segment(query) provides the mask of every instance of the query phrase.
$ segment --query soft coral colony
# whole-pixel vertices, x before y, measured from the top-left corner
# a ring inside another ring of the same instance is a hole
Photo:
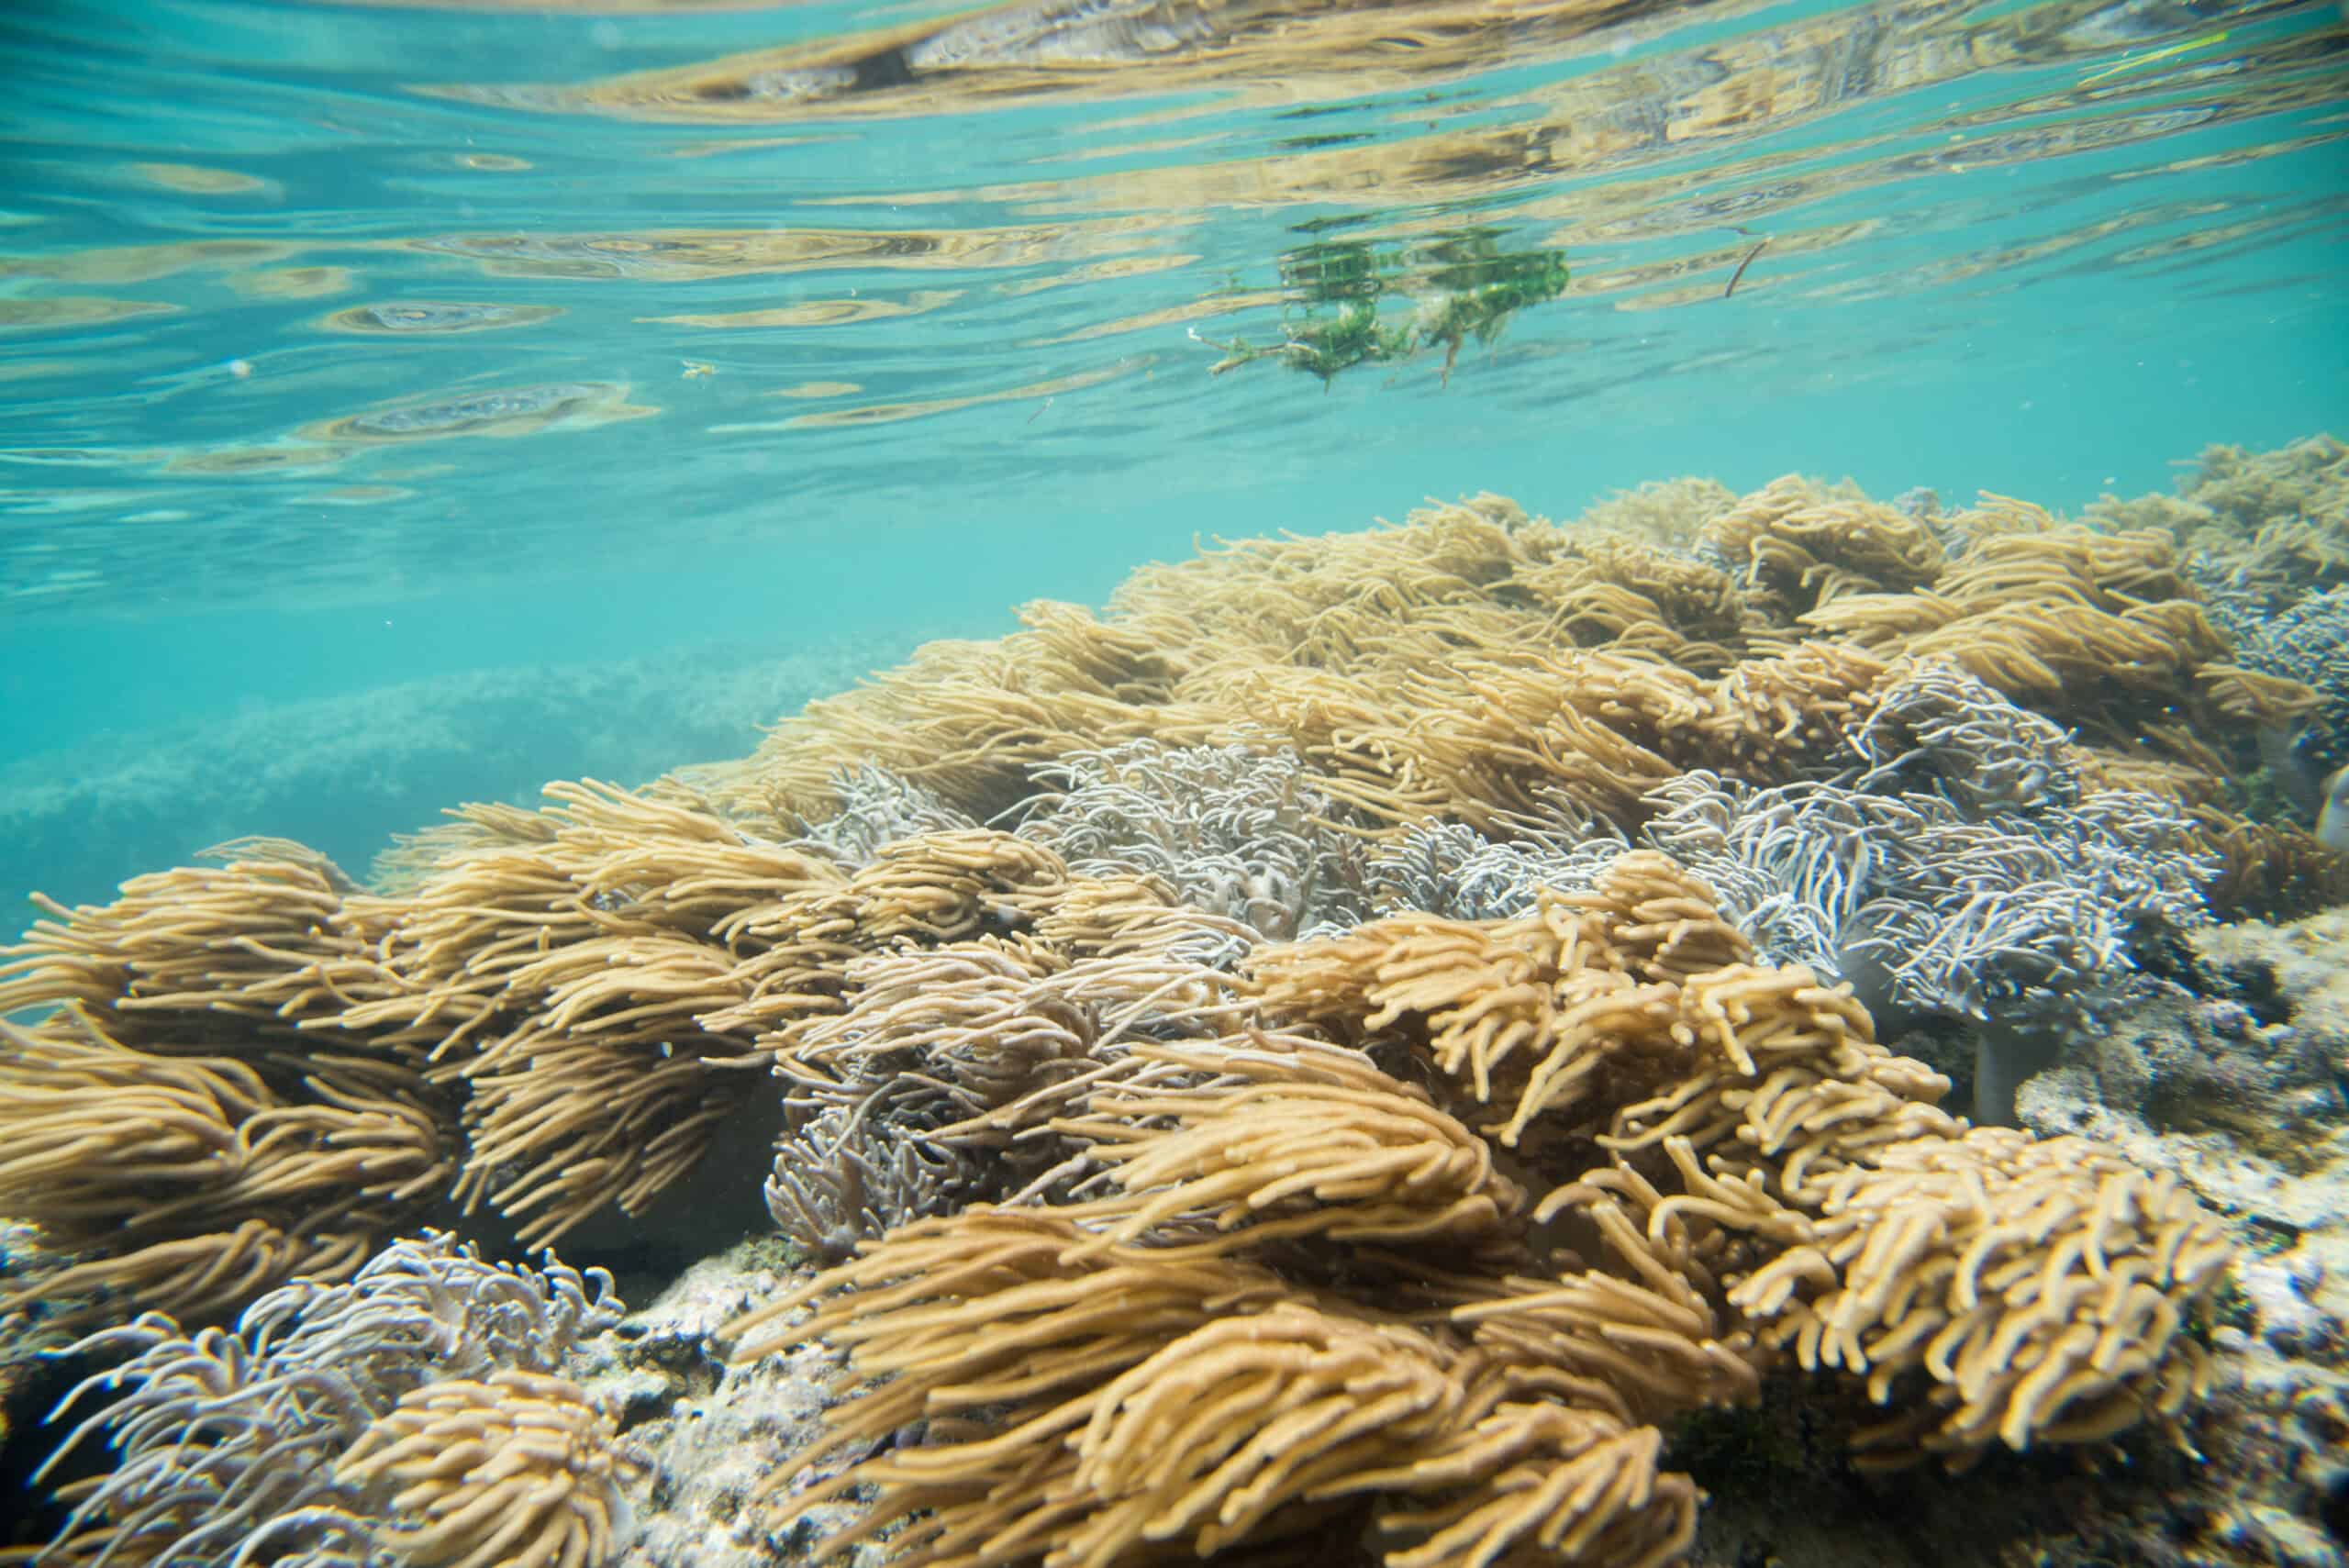
[[[1039,604],[1000,641],[949,644],[783,723],[754,756],[632,791],[561,784],[542,811],[473,806],[388,857],[372,891],[279,841],[130,882],[108,906],[49,910],[0,973],[7,1037],[0,1068],[0,1211],[37,1226],[46,1250],[7,1286],[13,1309],[95,1329],[84,1349],[137,1355],[93,1382],[117,1468],[68,1488],[54,1562],[599,1563],[624,1542],[638,1459],[555,1358],[618,1314],[575,1273],[482,1264],[426,1222],[458,1213],[545,1246],[610,1208],[639,1216],[689,1173],[763,1191],[776,1223],[831,1265],[732,1327],[738,1359],[820,1337],[853,1369],[827,1440],[773,1479],[771,1525],[851,1493],[874,1500],[829,1551],[877,1536],[913,1562],[1087,1565],[1185,1554],[1321,1555],[1340,1540],[1398,1568],[1518,1561],[1662,1564],[1689,1549],[1700,1503],[1671,1445],[1691,1411],[1798,1397],[1832,1414],[1868,1466],[2101,1439],[2186,1410],[2208,1370],[2196,1320],[2233,1248],[2187,1189],[2092,1142],[1972,1125],[1941,1106],[1956,1073],[1990,1108],[2011,1088],[2013,1021],[2086,1007],[2162,929],[2341,897],[2338,861],[2246,784],[2278,731],[2327,746],[2341,693],[2253,632],[2349,583],[2341,448],[2316,442],[2225,468],[2223,494],[2066,523],[1998,496],[1954,513],[1786,479],[1744,497],[1694,483],[1652,488],[1557,528],[1486,495],[1364,534],[1236,545],[1133,576],[1103,615]],[[772,1173],[706,1168],[731,1127],[781,1117]],[[1904,1019],[1930,1062],[1880,1043],[1871,1007]]]

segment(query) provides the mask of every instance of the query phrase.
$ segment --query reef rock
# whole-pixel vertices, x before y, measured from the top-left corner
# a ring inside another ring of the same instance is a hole
[[[2131,1560],[2155,1563],[2266,1564],[2330,1568],[2349,1562],[2349,911],[2336,911],[2280,928],[2252,921],[2198,932],[2192,986],[2159,984],[2105,1015],[2106,1029],[2071,1040],[2055,1067],[2024,1084],[2017,1105],[2023,1123],[2039,1133],[2081,1132],[2118,1146],[2143,1167],[2172,1172],[2228,1220],[2245,1245],[2208,1332],[2217,1363],[2216,1391],[2191,1434],[2203,1462],[2182,1472],[2162,1518],[2147,1518]]]

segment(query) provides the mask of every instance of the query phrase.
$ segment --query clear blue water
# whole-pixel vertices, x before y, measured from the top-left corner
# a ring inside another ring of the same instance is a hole
[[[1134,564],[1187,553],[1196,536],[1353,528],[1435,495],[1494,489],[1557,517],[1640,482],[1694,473],[1744,489],[1790,470],[1963,498],[1982,487],[2073,511],[2104,493],[2158,491],[2207,442],[2266,447],[2349,423],[2349,22],[2336,5],[1888,5],[1144,6],[998,7],[953,30],[946,4],[301,5],[17,4],[0,17],[0,773],[28,806],[0,850],[0,883],[79,897],[229,832],[295,829],[355,860],[451,800],[750,746],[751,725],[935,635],[997,632],[1028,598],[1099,599]],[[1218,339],[1269,345],[1314,318],[1300,252],[1347,243],[1425,303],[1443,256],[1563,259],[1572,281],[1444,366],[1441,349],[1318,380],[1275,357],[1217,374]],[[773,680],[713,695],[712,681],[755,664]]]

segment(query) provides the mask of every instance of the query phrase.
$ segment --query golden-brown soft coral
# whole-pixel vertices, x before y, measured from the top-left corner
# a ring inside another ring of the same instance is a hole
[[[30,1028],[0,1023],[0,1208],[39,1226],[49,1244],[79,1259],[0,1297],[21,1306],[28,1291],[77,1316],[97,1310],[85,1295],[112,1293],[194,1319],[219,1318],[297,1271],[339,1278],[421,1213],[454,1175],[458,1137],[453,1106],[427,1081],[420,1053],[385,1043],[314,1039],[304,1026],[340,1016],[340,977],[369,971],[362,934],[340,921],[347,895],[323,862],[281,858],[134,878],[112,906],[50,909],[0,972],[0,1010],[46,1004],[57,1009]]]
[[[1197,1265],[1268,1314],[1313,1367],[1404,1328],[1470,1426],[1430,1426],[1364,1495],[1319,1484],[1251,1518],[1283,1540],[1334,1510],[1397,1523],[1398,1562],[1514,1550],[1498,1496],[1584,1496],[1583,1513],[1522,1516],[1536,1542],[1669,1556],[1682,1517],[1646,1428],[1689,1405],[1741,1397],[1831,1309],[1854,1324],[1831,1366],[1897,1402],[1895,1452],[2046,1440],[2169,1405],[2191,1374],[2162,1314],[2124,1318],[2153,1360],[2075,1355],[2105,1299],[2075,1287],[2095,1248],[2043,1264],[2073,1316],[1995,1340],[2060,1372],[2009,1388],[1870,1270],[1998,1232],[2011,1204],[2103,1214],[2108,1185],[2076,1190],[1936,1109],[1936,1075],[1880,1046],[1854,998],[1803,969],[1760,964],[1700,881],[1651,854],[1500,923],[1402,914],[1234,962],[1252,934],[1141,874],[1078,874],[1032,838],[967,825],[1027,802],[1073,752],[1128,740],[1289,748],[1331,832],[1400,841],[1419,827],[1540,837],[1594,817],[1628,835],[1663,808],[1656,794],[1702,770],[1750,784],[1817,784],[1864,764],[1853,737],[1932,653],[2089,733],[2080,773],[2144,785],[2199,812],[2243,901],[2300,872],[2302,843],[2235,817],[2226,785],[2256,728],[2302,711],[2304,693],[2240,663],[2170,535],[2075,528],[2000,497],[1943,517],[1786,481],[1731,506],[1693,492],[1637,541],[1553,527],[1486,495],[1362,536],[1250,542],[1135,577],[1103,613],[1041,604],[1001,642],[948,644],[783,725],[752,760],[637,791],[557,784],[544,811],[484,806],[406,846],[396,886],[363,894],[302,852],[252,844],[226,868],[138,879],[112,905],[50,913],[0,973],[0,1006],[65,1008],[11,1041],[0,1106],[0,1197],[136,1289],[210,1312],[292,1269],[342,1269],[411,1204],[447,1193],[497,1207],[542,1241],[608,1202],[636,1211],[690,1168],[735,1106],[771,1097],[777,1063],[803,1103],[856,1109],[900,1051],[931,1077],[923,1131],[963,1152],[1025,1160],[1064,1229],[1042,1262],[982,1266],[972,1300],[1086,1276],[1102,1246]],[[785,841],[837,804],[852,764],[896,768],[954,823],[852,855]],[[2164,1300],[2189,1303],[2209,1281],[2206,1222],[2163,1195],[2160,1225],[2091,1224]],[[1086,1347],[1084,1376],[1022,1363],[1057,1398],[1077,1398],[1157,1356],[1173,1339]],[[916,1295],[977,1232],[952,1221],[874,1252]],[[1894,1247],[1942,1182],[1994,1195]],[[1076,1485],[1074,1451],[1040,1457],[1008,1440],[988,1456]],[[1084,1486],[1142,1485],[1105,1458]],[[1216,1306],[1167,1332],[1222,1332]]]
[[[417,1387],[370,1426],[335,1465],[336,1480],[382,1500],[376,1506],[390,1522],[379,1542],[403,1568],[592,1568],[609,1561],[629,1526],[619,1485],[640,1467],[618,1443],[616,1424],[569,1379],[505,1367],[482,1379],[444,1379]]]
[[[1990,495],[1957,512],[1878,506],[1854,489],[1786,478],[1725,506],[1717,493],[1645,511],[1635,539],[1598,508],[1579,527],[1556,527],[1494,495],[1418,510],[1402,525],[1353,535],[1243,541],[1133,574],[1098,617],[1057,606],[1030,606],[1028,629],[995,643],[944,643],[780,727],[752,760],[696,772],[721,816],[789,833],[838,803],[832,778],[845,762],[884,765],[981,820],[1011,806],[1070,751],[1146,738],[1165,745],[1286,743],[1310,767],[1353,831],[1397,835],[1428,820],[1455,819],[1502,838],[1534,831],[1564,806],[1636,833],[1656,787],[1698,769],[1765,786],[1831,775],[1852,762],[1845,739],[1911,660],[1945,660],[2098,744],[2175,761],[2226,786],[2258,765],[2254,736],[2306,711],[2305,689],[2238,662],[2226,621],[2205,606],[2201,571],[2166,530],[2065,525],[2030,503]]]
[[[346,895],[325,865],[296,860],[256,858],[218,867],[184,868],[131,878],[112,903],[70,909],[37,894],[32,899],[46,914],[18,943],[0,951],[0,1014],[76,1002],[115,1035],[160,1051],[219,1034],[222,1016],[237,1019],[271,1048],[299,1055],[293,1030],[305,1019],[334,1016],[344,1004],[331,979],[362,958],[369,933],[342,921]]]
[[[955,940],[1004,914],[1043,907],[1066,879],[1056,855],[1008,834],[974,829],[902,840],[852,876],[798,851],[750,842],[704,809],[583,787],[554,790],[561,827],[550,843],[468,853],[383,908],[385,987],[340,1019],[341,1026],[432,1041],[435,1080],[462,1085],[470,1151],[459,1196],[523,1218],[525,1240],[553,1240],[608,1202],[634,1214],[694,1166],[725,1120],[762,1089],[758,1068],[794,1023],[839,1011],[850,960],[901,942]]]
[[[2322,591],[2349,582],[2349,447],[2331,436],[2317,436],[2257,454],[2232,445],[2206,447],[2194,471],[2180,477],[2178,495],[2151,495],[2125,501],[2109,495],[2088,509],[2088,516],[2110,526],[2160,528],[2187,548],[2222,564],[2232,583],[2273,611],[2309,591]]]
[[[2097,745],[2182,764],[2235,797],[2258,764],[2257,732],[2296,722],[2310,697],[2299,684],[2245,664],[2215,568],[2167,528],[2067,525],[2032,504],[1991,494],[1959,510],[1878,506],[1855,490],[1787,478],[1737,499],[1698,485],[1627,511],[1605,506],[1562,528],[1492,495],[1421,508],[1402,524],[1356,534],[1241,541],[1133,574],[1098,617],[1061,606],[1030,606],[1028,628],[994,643],[942,643],[784,724],[751,760],[695,771],[719,816],[782,837],[835,807],[843,764],[884,765],[983,821],[1035,792],[1039,774],[1073,750],[1146,738],[1164,745],[1273,743],[1292,747],[1346,815],[1346,830],[1396,835],[1444,817],[1503,837],[1533,831],[1563,804],[1637,833],[1655,786],[1700,769],[1765,786],[1831,775],[1852,761],[1842,741],[1909,659],[1947,660]],[[2268,876],[2261,896],[2289,899]],[[2266,875],[2243,861],[2237,881]]]
[[[1958,1136],[1905,1140],[1793,1195],[1795,1206],[1814,1215],[1795,1245],[1736,1285],[1731,1301],[1810,1370],[1830,1366],[1862,1379],[1876,1404],[1893,1405],[1904,1381],[1922,1383],[1894,1417],[1855,1435],[1862,1462],[1896,1465],[1930,1452],[1968,1461],[1991,1443],[2076,1442],[2104,1438],[2151,1415],[2173,1416],[2207,1381],[2207,1361],[2185,1328],[2185,1309],[2223,1273],[2233,1246],[2173,1175],[2149,1173],[2083,1138],[2036,1139],[2010,1129],[1976,1129]]]
[[[1765,614],[1782,622],[1848,594],[1904,591],[1930,584],[1943,573],[1943,545],[1920,519],[1892,507],[1828,493],[1790,474],[1742,499],[1704,525],[1701,540],[1729,561]]]
[[[1197,1079],[1178,1088],[1106,1087],[1089,1097],[1084,1116],[1053,1120],[1052,1130],[1086,1144],[1092,1162],[1108,1169],[1121,1194],[1061,1210],[1067,1217],[1101,1227],[1093,1247],[1157,1236],[1164,1251],[1218,1254],[1290,1236],[1323,1236],[1332,1240],[1442,1242],[1471,1252],[1524,1208],[1523,1194],[1495,1168],[1492,1148],[1418,1091],[1394,1082],[1355,1053],[1298,1040],[1279,1051],[1243,1051],[1144,1045],[1130,1052],[1135,1061],[1190,1070]],[[1206,1227],[1196,1240],[1176,1240],[1169,1222],[1191,1217]]]
[[[1519,569],[1510,586],[1551,609],[1550,625],[1578,646],[1600,646],[1653,656],[1698,674],[1718,674],[1744,652],[1746,608],[1730,574],[1711,564],[1628,536],[1576,530],[1548,561]]]
[[[899,840],[854,874],[804,851],[751,840],[675,787],[652,799],[592,783],[549,786],[550,807],[529,818],[484,816],[400,894],[362,894],[294,846],[272,858],[134,879],[112,905],[51,910],[0,972],[6,1005],[61,1009],[0,1042],[0,1203],[82,1262],[39,1286],[49,1298],[105,1286],[187,1318],[219,1318],[297,1269],[334,1277],[443,1198],[496,1207],[534,1245],[560,1237],[608,1204],[635,1214],[695,1166],[728,1119],[770,1093],[763,1069],[793,1024],[841,1011],[849,962],[867,953],[1035,924],[1068,886],[1053,852],[1005,833],[972,828]]]
[[[2189,709],[2232,719],[2247,742],[2251,724],[2266,721],[2289,695],[2278,686],[2226,679],[2228,641],[2211,621],[2172,540],[2154,531],[2110,534],[2056,524],[2035,508],[2019,523],[2010,502],[1952,518],[1951,532],[1971,539],[1929,587],[1909,593],[1854,594],[1825,601],[1798,617],[1802,628],[1861,646],[1880,657],[1951,662],[2015,701],[2110,741],[2136,743],[2153,724]]]
[[[974,1209],[948,1221],[920,1221],[817,1284],[734,1325],[750,1334],[852,1279],[860,1288],[827,1303],[798,1330],[745,1343],[742,1355],[815,1331],[852,1344],[865,1392],[838,1413],[832,1434],[808,1459],[928,1415],[930,1436],[796,1492],[770,1522],[775,1525],[863,1482],[879,1485],[879,1502],[862,1522],[824,1543],[828,1558],[903,1519],[918,1519],[892,1546],[940,1564],[1108,1564],[1155,1545],[1177,1543],[1197,1553],[1289,1541],[1368,1519],[1402,1542],[1387,1557],[1396,1567],[1492,1562],[1520,1539],[1538,1541],[1571,1562],[1627,1566],[1668,1562],[1694,1534],[1696,1492],[1686,1478],[1658,1472],[1659,1434],[1627,1418],[1600,1385],[1472,1350],[1451,1329],[1425,1329],[1299,1292],[1251,1263],[1099,1242],[1063,1217]]]
[[[1865,1010],[1802,969],[1755,966],[1704,884],[1656,853],[1623,855],[1587,894],[1544,894],[1536,913],[1506,922],[1402,917],[1258,954],[1251,968],[1266,1021],[1314,1026],[1329,1044],[1236,1020],[1225,1036],[1133,1051],[1157,1075],[1141,1086],[1103,1078],[1052,1129],[1090,1152],[1115,1193],[917,1221],[731,1327],[740,1358],[820,1335],[850,1350],[852,1389],[820,1454],[930,1418],[927,1441],[868,1458],[792,1496],[783,1518],[864,1481],[880,1488],[874,1513],[823,1548],[828,1558],[903,1519],[921,1561],[955,1566],[1104,1564],[1153,1551],[1267,1550],[1371,1531],[1390,1568],[1483,1568],[1531,1543],[1571,1563],[1664,1564],[1691,1541],[1695,1489],[1667,1469],[1663,1421],[1701,1406],[1754,1400],[1775,1363],[1847,1380],[1889,1412],[1854,1439],[1872,1463],[2104,1437],[2132,1419],[2176,1412],[2201,1375],[2184,1320],[2231,1256],[2222,1230],[2179,1189],[2088,1143],[1972,1130],[1934,1106],[1946,1080],[1876,1042]],[[1518,1196],[1525,1182],[1551,1184],[1531,1211]]]
[[[1411,914],[1371,923],[1344,937],[1263,950],[1250,962],[1270,1017],[1311,1022],[1359,1041],[1400,1026],[1442,1073],[1464,1085],[1476,1106],[1509,1106],[1509,1116],[1481,1129],[1513,1147],[1538,1118],[1545,1136],[1595,1136],[1616,1108],[1606,1094],[1623,1085],[1678,1076],[1691,1059],[1682,1023],[1683,983],[1700,973],[1740,973],[1752,944],[1717,914],[1711,890],[1657,853],[1624,855],[1587,895],[1543,892],[1534,913],[1504,921],[1457,921]],[[1635,1067],[1617,1059],[1634,1053],[1664,1059]]]

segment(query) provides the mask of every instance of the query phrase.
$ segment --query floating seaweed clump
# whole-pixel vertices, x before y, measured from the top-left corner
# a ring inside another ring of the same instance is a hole
[[[1465,343],[1494,344],[1519,312],[1558,297],[1570,281],[1563,253],[1553,250],[1504,251],[1496,230],[1477,228],[1428,241],[1388,245],[1356,240],[1319,242],[1283,256],[1279,274],[1293,304],[1277,341],[1256,345],[1241,339],[1210,343],[1225,356],[1211,368],[1218,374],[1262,360],[1274,360],[1330,384],[1341,372],[1360,364],[1408,361],[1426,350],[1442,349],[1442,377],[1447,384]],[[1396,295],[1412,302],[1412,309],[1399,316],[1381,309],[1381,302]]]
[[[1787,478],[1742,498],[1696,484],[1642,493],[1563,528],[1487,495],[1359,535],[1247,541],[1134,574],[1102,612],[1044,603],[997,642],[947,644],[780,723],[755,754],[644,787],[556,783],[540,811],[477,805],[405,843],[367,888],[297,846],[257,840],[40,920],[0,967],[0,1213],[35,1225],[55,1261],[0,1283],[0,1308],[101,1329],[85,1349],[135,1351],[116,1387],[117,1469],[73,1492],[54,1560],[173,1562],[222,1547],[227,1508],[285,1561],[598,1563],[620,1549],[638,1465],[558,1359],[609,1313],[568,1274],[498,1271],[413,1233],[446,1212],[490,1240],[574,1246],[598,1226],[778,1226],[829,1268],[735,1326],[740,1357],[818,1337],[850,1355],[852,1375],[824,1445],[778,1472],[756,1516],[774,1529],[852,1494],[875,1501],[825,1552],[869,1540],[972,1568],[1351,1547],[1397,1568],[1483,1568],[1536,1551],[1586,1564],[1665,1564],[1690,1549],[1700,1497],[1674,1445],[1697,1413],[1800,1399],[1870,1468],[2080,1441],[2184,1420],[2210,1367],[2199,1326],[2233,1244],[2183,1185],[2087,1140],[1974,1127],[1939,1107],[1949,1081],[1873,1016],[2010,1026],[2130,982],[2176,930],[2247,909],[2298,911],[2343,895],[2342,857],[2257,798],[2264,738],[2322,713],[2332,676],[2263,641],[2277,610],[2213,612],[2211,551],[2256,564],[2260,541],[2128,520],[2067,524],[2002,496],[1955,511]],[[302,1462],[276,1467],[259,1419],[184,1444],[196,1400],[273,1400],[296,1383],[334,1392],[272,1416]],[[427,1305],[342,1311],[407,1281]]]

